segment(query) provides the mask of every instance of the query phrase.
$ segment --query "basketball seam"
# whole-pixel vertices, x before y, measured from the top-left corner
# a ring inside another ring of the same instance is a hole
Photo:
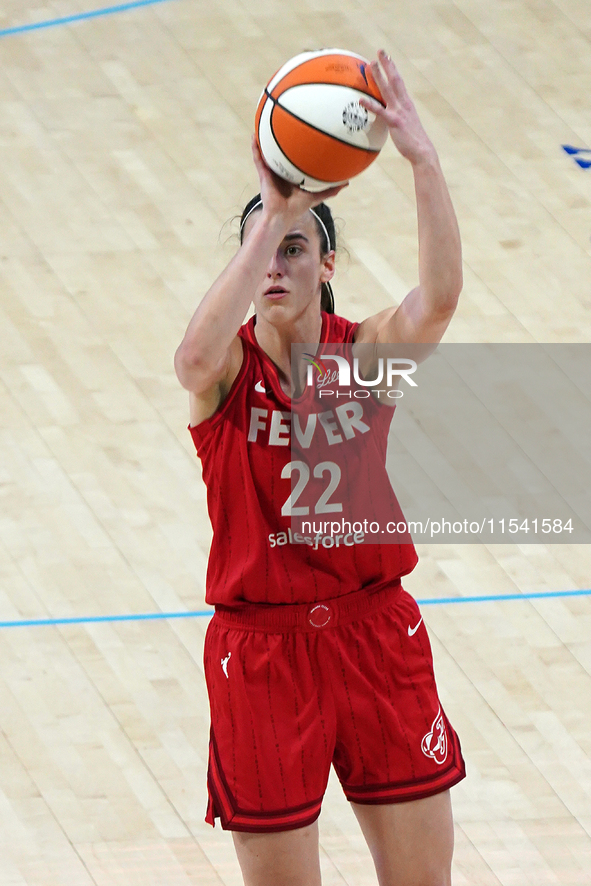
[[[360,61],[367,64],[367,60],[355,53],[351,52],[335,52],[330,50],[326,55],[320,51],[322,53],[315,58],[329,58],[334,57],[336,58],[340,55],[347,57],[355,58]],[[281,77],[281,78],[276,85],[277,87],[285,77],[288,76],[313,59],[307,58],[301,61],[293,68]],[[269,82],[270,83],[275,79],[282,69],[281,67],[273,76]]]
[[[335,140],[340,143],[347,146],[367,153],[376,154],[380,154],[380,149],[373,149],[353,144],[313,125],[312,123],[300,117],[292,111],[280,104],[278,99],[274,99],[265,89],[266,96],[270,99],[274,106],[278,105],[283,111],[291,116],[295,119],[317,132]],[[295,164],[288,156],[284,149],[277,140],[273,131],[273,127],[272,112],[271,112],[269,121],[273,136],[279,148],[295,167]],[[316,85],[325,85],[323,84],[313,84]],[[311,175],[309,172],[304,174]]]
[[[269,129],[276,147],[277,149],[285,158],[298,172],[302,172],[289,158],[278,141],[273,130],[272,109],[269,115]],[[258,129],[258,138],[259,146],[261,143],[261,124],[263,116],[264,105],[259,118]],[[265,93],[268,99],[270,99],[274,107],[276,102],[271,97],[265,87]],[[296,186],[301,187],[301,184]]]
[[[294,84],[288,87],[275,99],[269,92],[266,86],[264,92],[271,101],[275,104],[279,103],[279,100],[291,90],[303,86],[334,86],[342,88],[346,88],[363,94],[364,95],[380,104],[383,108],[387,107],[385,103],[376,98],[369,93],[350,85],[337,83],[327,83],[323,81],[307,81],[304,83],[300,83]]]

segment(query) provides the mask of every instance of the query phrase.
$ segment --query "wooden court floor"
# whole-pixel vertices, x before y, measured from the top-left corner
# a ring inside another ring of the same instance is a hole
[[[172,356],[195,305],[236,247],[234,217],[256,188],[248,150],[254,109],[262,86],[283,61],[305,48],[339,45],[370,56],[383,45],[396,60],[440,153],[462,228],[466,287],[447,342],[591,342],[591,170],[575,162],[591,154],[566,154],[560,145],[591,149],[591,5],[585,0],[303,0],[295,5],[269,0],[165,0],[90,17],[103,0],[4,0],[0,19],[0,886],[237,886],[241,881],[228,834],[203,824],[208,719],[201,660],[206,616],[147,620],[143,614],[203,612],[205,571],[210,535],[200,471],[187,430],[187,401],[173,374]],[[455,886],[580,886],[591,882],[591,597],[579,596],[425,605],[442,700],[463,742],[469,777],[453,791],[456,822]],[[398,301],[417,280],[416,225],[411,171],[389,144],[375,164],[334,202],[343,245],[335,287],[338,311],[356,320]],[[406,586],[419,600],[543,593],[591,588],[591,553],[587,545],[511,545],[422,545],[421,562]],[[331,781],[321,818],[322,867],[326,886],[375,884],[369,856],[338,785]],[[79,623],[9,626],[8,622],[81,618]]]

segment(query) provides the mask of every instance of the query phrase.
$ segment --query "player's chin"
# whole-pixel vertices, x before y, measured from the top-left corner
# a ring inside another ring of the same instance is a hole
[[[263,313],[266,317],[280,316],[284,317],[293,312],[293,300],[289,298],[289,294],[287,293],[280,297],[271,297],[263,295],[258,303],[258,310]]]

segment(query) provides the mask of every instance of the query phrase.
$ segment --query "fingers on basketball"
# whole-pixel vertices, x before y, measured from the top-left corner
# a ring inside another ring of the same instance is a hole
[[[337,195],[341,191],[345,188],[349,186],[349,182],[327,189],[315,195],[319,198],[318,203],[323,202]]]
[[[384,106],[379,102],[369,96],[365,96],[359,99],[360,105],[367,110],[375,114],[376,116],[383,115],[384,110]]]
[[[371,70],[375,80],[387,104],[391,104],[394,101],[403,101],[409,97],[403,80],[397,69],[395,64],[390,57],[383,49],[378,52],[379,63],[376,61],[372,62]]]
[[[312,53],[304,53],[289,61],[269,82],[260,100],[255,117],[255,128],[263,155],[276,171],[308,191],[324,192],[347,181],[367,168],[377,156],[388,137],[384,119],[376,122],[375,106],[370,107],[375,115],[371,121],[359,113],[359,98],[366,96],[378,104],[382,96],[366,61],[359,56],[334,50],[324,50]]]

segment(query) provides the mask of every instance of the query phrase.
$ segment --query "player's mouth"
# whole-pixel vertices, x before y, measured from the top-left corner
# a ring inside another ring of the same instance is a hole
[[[276,285],[270,287],[266,290],[264,294],[266,298],[273,300],[279,300],[289,293],[285,288]]]

